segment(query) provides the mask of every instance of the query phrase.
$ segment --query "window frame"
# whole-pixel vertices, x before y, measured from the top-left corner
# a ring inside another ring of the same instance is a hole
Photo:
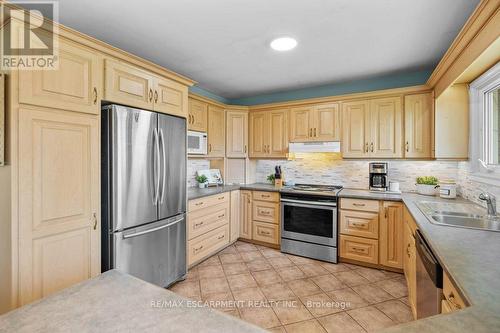
[[[471,175],[472,179],[480,182],[500,186],[500,164],[491,164],[493,159],[492,150],[492,135],[493,123],[492,114],[485,111],[492,106],[492,99],[490,93],[494,90],[500,88],[500,62],[499,62],[471,83],[469,86],[470,109],[469,107],[470,127],[469,143],[470,149]],[[486,166],[483,166],[479,160],[485,161]]]

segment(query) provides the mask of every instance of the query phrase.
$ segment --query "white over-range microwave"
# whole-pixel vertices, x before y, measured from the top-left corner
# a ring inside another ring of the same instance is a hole
[[[207,154],[207,133],[204,132],[188,131],[188,136],[187,141],[188,139],[187,153],[190,154],[204,155]]]

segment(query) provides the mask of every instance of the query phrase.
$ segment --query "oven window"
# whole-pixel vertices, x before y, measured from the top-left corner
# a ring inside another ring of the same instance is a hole
[[[330,238],[333,238],[333,223],[335,210],[316,208],[294,206],[288,205],[284,205],[284,230],[286,231]]]

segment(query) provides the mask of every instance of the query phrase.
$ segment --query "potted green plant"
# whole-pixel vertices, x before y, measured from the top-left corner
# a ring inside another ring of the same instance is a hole
[[[425,195],[430,195],[434,196],[436,193],[436,189],[439,187],[438,182],[438,178],[437,178],[433,176],[424,176],[420,177],[417,177],[416,181],[417,193]]]
[[[197,175],[195,178],[198,183],[199,188],[204,188],[208,187],[208,178],[204,175]]]
[[[274,185],[275,181],[275,174],[273,173],[267,176],[267,181],[272,184]]]

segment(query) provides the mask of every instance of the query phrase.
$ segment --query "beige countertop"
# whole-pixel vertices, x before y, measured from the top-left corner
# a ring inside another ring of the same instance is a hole
[[[0,332],[140,332],[211,332],[215,333],[248,332],[266,332],[255,326],[219,311],[205,307],[193,306],[194,301],[190,301],[172,292],[115,270],[111,270],[96,277],[63,290],[43,299],[27,305],[0,316]]]

